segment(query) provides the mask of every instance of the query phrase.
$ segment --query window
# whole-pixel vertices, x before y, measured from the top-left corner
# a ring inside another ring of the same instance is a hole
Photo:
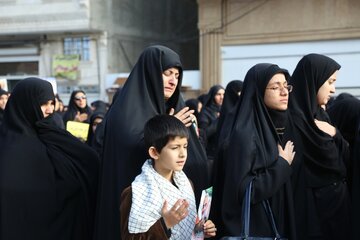
[[[38,75],[39,73],[38,68],[39,70],[39,64],[37,61],[27,62],[22,62],[18,61],[20,62],[1,62],[0,65],[0,76],[8,76],[31,75]]]
[[[75,54],[79,54],[82,61],[89,61],[90,59],[90,38],[88,37],[77,37],[73,38],[65,38],[64,41],[64,54],[66,55]]]

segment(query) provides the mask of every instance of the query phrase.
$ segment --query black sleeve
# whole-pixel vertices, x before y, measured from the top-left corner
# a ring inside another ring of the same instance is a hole
[[[349,144],[343,137],[338,129],[336,129],[336,133],[333,138],[336,145],[337,145],[339,153],[339,157],[342,158],[345,165],[347,169],[349,168],[350,164],[350,155]]]
[[[218,122],[218,118],[215,118],[215,119],[211,117],[209,112],[205,110],[200,113],[198,121],[200,130],[201,131],[205,132],[205,135],[207,139],[211,137],[212,135],[216,134],[217,126]]]
[[[269,167],[258,172],[254,179],[253,186],[252,203],[257,203],[263,200],[268,199],[283,186],[286,182],[290,180],[291,173],[291,169],[290,165],[286,160],[279,156],[279,158]]]

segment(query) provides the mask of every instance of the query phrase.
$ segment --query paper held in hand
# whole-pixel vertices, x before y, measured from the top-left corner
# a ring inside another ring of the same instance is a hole
[[[66,130],[72,134],[74,136],[78,138],[82,141],[84,142],[87,140],[89,127],[90,126],[88,123],[84,123],[72,121],[68,121],[66,125]]]
[[[203,240],[204,238],[204,234],[203,227],[204,223],[208,220],[211,206],[212,197],[213,187],[210,187],[202,191],[202,193],[199,206],[195,227],[192,234],[192,240]]]

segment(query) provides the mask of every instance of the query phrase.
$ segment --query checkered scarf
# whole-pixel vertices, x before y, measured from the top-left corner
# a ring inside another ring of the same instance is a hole
[[[176,186],[156,172],[152,165],[152,160],[150,159],[144,162],[142,169],[142,173],[138,175],[132,184],[132,203],[129,218],[128,228],[130,233],[140,233],[147,232],[154,223],[161,218],[161,210],[165,200],[166,200],[170,209],[178,199],[186,199],[189,203],[189,212],[188,216],[172,228],[172,234],[170,239],[191,239],[192,232],[195,225],[196,215],[196,208],[193,190],[189,180],[183,171],[174,172],[173,177]]]

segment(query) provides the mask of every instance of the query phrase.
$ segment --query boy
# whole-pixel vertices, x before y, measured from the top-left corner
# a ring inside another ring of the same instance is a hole
[[[154,239],[158,240],[167,239],[181,239],[186,240],[191,239],[191,235],[195,226],[196,214],[196,210],[195,199],[192,185],[186,175],[182,170],[185,164],[187,156],[187,149],[189,133],[185,125],[175,117],[170,115],[157,115],[147,122],[144,129],[144,141],[150,157],[144,164],[142,168],[142,173],[136,177],[131,186],[125,189],[121,196],[121,233],[122,239]],[[206,237],[212,237],[216,235],[216,228],[210,219],[204,225],[204,233]]]

